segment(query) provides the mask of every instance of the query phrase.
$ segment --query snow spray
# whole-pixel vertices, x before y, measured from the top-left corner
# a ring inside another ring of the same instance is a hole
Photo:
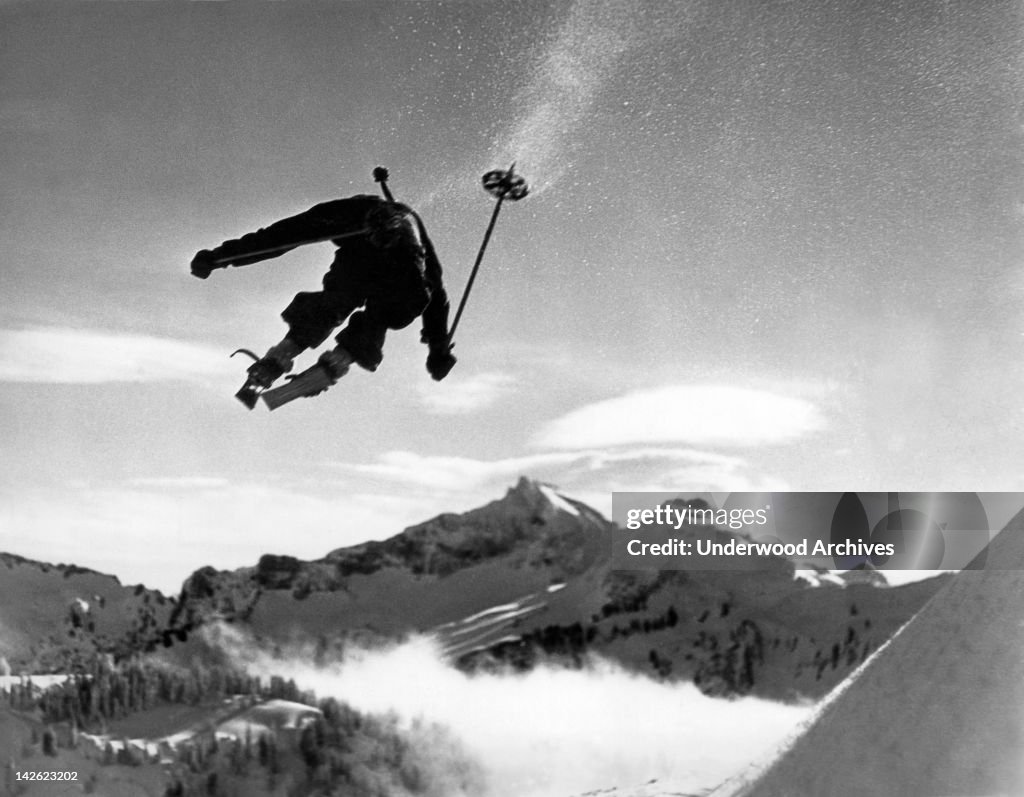
[[[340,660],[318,664],[301,644],[271,656],[235,627],[204,629],[210,641],[252,674],[267,678],[275,674],[294,679],[301,688],[338,699],[365,714],[396,717],[404,728],[436,727],[445,729],[444,744],[435,752],[430,738],[422,738],[424,767],[433,755],[440,755],[435,768],[440,773],[453,764],[452,749],[479,767],[483,777],[474,797],[558,797],[625,784],[668,780],[693,792],[713,787],[753,761],[769,755],[807,717],[809,709],[750,698],[727,701],[701,694],[693,684],[659,682],[628,672],[612,662],[595,658],[579,671],[544,664],[527,673],[463,673],[443,658],[434,640],[424,635],[375,649],[348,648]]]
[[[549,39],[542,44],[530,80],[517,96],[515,105],[528,110],[507,135],[498,138],[492,147],[489,162],[517,162],[523,171],[533,176],[532,193],[539,193],[559,180],[569,168],[567,157],[572,149],[572,142],[579,137],[579,129],[604,84],[609,80],[623,55],[640,41],[636,20],[639,15],[637,0],[576,0]]]

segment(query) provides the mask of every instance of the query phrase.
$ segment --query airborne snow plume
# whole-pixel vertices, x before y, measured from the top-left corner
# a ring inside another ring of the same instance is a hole
[[[528,110],[508,135],[495,142],[490,163],[506,164],[516,160],[518,170],[532,175],[531,189],[535,194],[553,184],[565,173],[572,140],[578,137],[578,130],[601,88],[610,77],[622,56],[639,42],[636,20],[640,13],[636,0],[577,0],[539,58],[529,82],[516,99],[516,106]]]
[[[343,661],[323,667],[311,665],[312,658],[301,651],[281,658],[262,653],[233,628],[223,627],[216,641],[237,661],[259,676],[282,675],[322,697],[332,696],[365,713],[394,714],[409,728],[417,719],[446,727],[485,773],[488,797],[562,797],[594,789],[668,779],[694,790],[713,787],[773,749],[808,715],[809,709],[750,699],[728,701],[706,697],[690,684],[662,684],[599,660],[583,671],[544,666],[524,674],[466,674],[445,663],[431,639],[420,637],[386,649],[353,651]]]

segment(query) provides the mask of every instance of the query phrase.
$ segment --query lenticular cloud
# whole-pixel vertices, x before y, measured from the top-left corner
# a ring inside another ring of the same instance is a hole
[[[681,443],[703,445],[712,444],[746,446],[788,442],[824,427],[824,419],[817,407],[809,402],[760,390],[710,385],[689,386],[683,385],[634,392],[579,408],[548,424],[533,441],[536,445],[546,448],[573,448],[639,444]]]

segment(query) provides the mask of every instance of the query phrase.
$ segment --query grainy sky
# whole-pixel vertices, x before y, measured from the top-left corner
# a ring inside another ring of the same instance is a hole
[[[456,3],[7,3],[0,6],[0,230],[4,243],[0,315],[0,550],[90,566],[171,591],[198,566],[240,567],[267,551],[308,557],[497,497],[523,473],[608,510],[611,490],[1021,490],[1024,300],[1024,6],[1007,0],[588,2]],[[278,315],[296,291],[315,289],[332,256],[326,243],[200,282],[187,275],[191,254],[328,199],[375,190],[370,170],[387,165],[395,194],[420,209],[441,257],[454,301],[461,293],[492,207],[479,176],[515,160],[535,192],[504,209],[457,338],[458,365],[443,384],[430,381],[415,327],[391,335],[378,373],[355,372],[320,398],[248,413],[233,398],[246,364],[227,355],[240,346],[263,350],[285,332]]]

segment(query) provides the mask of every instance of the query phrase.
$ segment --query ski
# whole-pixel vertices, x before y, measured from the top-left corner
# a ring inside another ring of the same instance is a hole
[[[235,395],[238,400],[250,410],[254,409],[261,393],[260,389],[252,385],[247,382]]]
[[[275,388],[267,389],[259,393],[258,398],[261,398],[271,411],[298,398],[315,396],[326,390],[347,373],[353,360],[350,354],[338,345],[332,350],[321,355],[316,364],[297,375],[288,378],[286,383]]]
[[[254,409],[261,392],[272,380],[259,366],[260,358],[249,349],[239,348],[229,356],[233,357],[239,354],[243,354],[253,359],[253,365],[249,367],[247,380],[235,395],[238,400],[250,410]]]
[[[283,385],[263,391],[256,396],[262,400],[271,411],[298,398],[316,396],[337,382],[321,364],[317,363],[299,374],[291,378]]]

